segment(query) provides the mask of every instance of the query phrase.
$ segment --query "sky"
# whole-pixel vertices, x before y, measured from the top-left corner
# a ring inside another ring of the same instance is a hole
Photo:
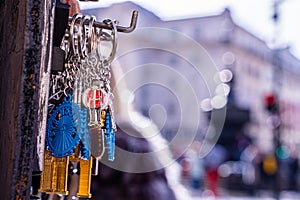
[[[211,15],[221,13],[225,8],[229,8],[231,11],[234,22],[271,45],[276,44],[281,47],[285,47],[289,46],[293,55],[300,59],[300,27],[299,23],[300,17],[300,0],[149,0],[132,0],[132,1],[153,12],[164,20],[166,20]],[[84,2],[80,3],[81,8],[108,6],[113,3],[124,2],[124,0],[100,0],[97,2]],[[274,23],[272,19],[274,8],[274,2],[276,1],[280,2],[278,7],[279,19],[277,24]]]

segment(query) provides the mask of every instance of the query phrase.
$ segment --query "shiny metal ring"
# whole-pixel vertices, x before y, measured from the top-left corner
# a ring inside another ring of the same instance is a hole
[[[68,57],[69,60],[71,56],[75,54],[76,54],[75,43],[75,35],[74,31],[76,26],[75,25],[77,20],[82,18],[83,16],[80,14],[75,14],[72,19],[70,26],[70,30],[69,43],[70,45]]]
[[[94,37],[95,38],[96,31],[95,29],[97,28],[94,28],[94,23],[96,19],[95,16],[91,16],[89,21],[88,34],[88,40],[87,38],[88,42],[87,47],[88,53],[91,53],[93,50],[95,41]]]
[[[117,35],[117,28],[115,23],[110,19],[107,19],[103,21],[103,22],[112,27],[111,33],[112,43],[112,49],[110,54],[109,57],[103,60],[104,62],[111,63],[114,58],[116,54],[118,38]]]
[[[85,25],[84,25],[86,21],[90,20],[90,17],[88,16],[83,16],[80,22],[78,29],[78,48],[79,56],[83,59],[87,56],[85,52],[86,48],[86,34]]]

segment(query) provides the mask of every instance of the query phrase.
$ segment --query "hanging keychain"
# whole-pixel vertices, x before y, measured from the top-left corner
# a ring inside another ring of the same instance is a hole
[[[87,42],[88,46],[88,55],[83,64],[82,69],[82,75],[87,75],[83,79],[83,84],[82,104],[88,109],[89,117],[88,125],[92,132],[92,154],[95,158],[99,159],[103,156],[104,150],[103,142],[106,141],[108,152],[114,152],[114,139],[108,139],[113,138],[114,134],[106,130],[105,120],[106,121],[105,113],[108,112],[113,113],[109,107],[112,107],[112,96],[109,79],[111,75],[110,66],[115,54],[117,45],[116,28],[115,24],[111,21],[107,20],[104,22],[112,26],[112,30],[110,34],[99,29],[94,29],[92,25],[93,20],[90,20],[88,36]],[[100,44],[102,40],[108,40],[112,42],[112,50],[108,57],[103,56],[101,52],[101,46]],[[109,153],[109,160],[113,161],[114,158],[113,153]],[[113,135],[112,138],[108,136]],[[114,125],[114,120],[112,120],[112,121]]]
[[[46,132],[46,144],[51,156],[58,157],[64,157],[72,155],[80,139],[78,132],[75,126],[75,122],[74,118],[78,118],[78,111],[74,105],[72,99],[72,92],[74,84],[74,80],[77,72],[80,67],[80,58],[76,49],[75,44],[76,32],[74,32],[75,26],[76,21],[82,19],[82,15],[75,15],[71,23],[70,34],[70,47],[68,55],[68,61],[66,64],[65,70],[59,75],[56,81],[59,83],[59,91],[63,92],[63,98],[62,102],[58,105],[54,106],[54,109],[49,115]]]
[[[74,51],[79,59],[80,63],[77,63],[77,67],[73,90],[74,102],[74,110],[76,114],[75,116],[77,117],[75,125],[77,130],[80,137],[79,150],[80,148],[79,158],[86,160],[90,160],[90,142],[91,138],[90,137],[91,133],[87,126],[88,117],[87,108],[82,107],[81,103],[82,89],[82,83],[84,76],[82,75],[85,61],[87,58],[86,38],[86,34],[87,30],[84,24],[86,21],[90,21],[90,17],[86,16],[82,16],[80,22],[77,26],[71,27],[72,33],[70,30],[70,42],[72,45],[73,53]],[[76,33],[77,29],[77,36],[72,34]]]
[[[100,112],[99,110],[102,105],[105,104],[104,99],[104,95],[100,93],[97,86],[98,82],[94,81],[93,76],[94,78],[95,74],[93,70],[93,66],[99,62],[99,57],[95,50],[98,44],[97,41],[97,29],[93,25],[96,17],[90,16],[89,22],[86,35],[87,37],[84,41],[86,45],[85,51],[83,51],[83,55],[86,55],[86,59],[82,63],[78,76],[79,81],[78,86],[79,95],[78,99],[78,103],[81,107],[81,110],[87,113],[87,118],[86,130],[88,130],[88,135],[84,134],[81,136],[83,143],[88,149],[88,151],[92,153],[93,157],[99,159],[103,156],[104,152],[103,138],[101,130],[99,129],[100,125],[99,119],[100,117]]]
[[[48,108],[48,117],[46,131],[46,145],[44,163],[44,170],[42,174],[40,192],[53,193],[64,195],[69,193],[67,189],[69,168],[70,167],[78,166],[79,179],[77,197],[91,198],[90,189],[93,158],[96,158],[96,165],[103,156],[106,149],[108,160],[113,161],[115,150],[115,136],[116,126],[114,117],[113,102],[113,96],[110,84],[111,72],[111,63],[115,57],[117,45],[117,26],[114,21],[107,19],[100,23],[110,30],[104,30],[95,25],[95,17],[76,14],[72,18],[66,32],[61,45],[61,49],[65,51],[65,63],[64,70],[52,75],[50,82],[50,94]],[[105,55],[101,45],[105,42],[111,43],[111,50],[108,56]]]
[[[115,131],[116,127],[113,112],[113,96],[110,85],[111,71],[110,72],[111,63],[115,56],[117,45],[117,36],[116,31],[117,33],[115,22],[109,19],[103,21],[108,25],[112,26],[111,41],[112,39],[112,50],[108,58],[107,59],[103,59],[102,64],[101,62],[102,66],[100,69],[101,75],[103,77],[101,77],[104,83],[104,87],[108,95],[108,104],[105,111],[105,132],[106,144],[108,151],[108,159],[111,161],[115,160],[114,159],[115,147]]]

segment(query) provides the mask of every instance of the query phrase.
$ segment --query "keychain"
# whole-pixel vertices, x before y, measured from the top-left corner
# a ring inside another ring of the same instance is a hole
[[[46,132],[46,144],[50,153],[50,155],[59,158],[69,156],[73,154],[77,144],[79,143],[79,135],[75,127],[75,123],[73,117],[72,101],[72,97],[69,93],[64,99],[63,102],[56,107],[50,115],[48,120]]]
[[[93,147],[91,150],[92,155],[97,159],[101,159],[103,155],[105,146],[103,144],[104,140],[108,149],[109,157],[110,162],[114,160],[114,134],[108,134],[111,131],[116,128],[115,122],[110,107],[113,107],[113,96],[111,91],[110,82],[111,73],[110,70],[110,64],[114,58],[117,46],[117,42],[116,27],[115,23],[110,20],[106,20],[104,21],[107,25],[112,26],[111,34],[105,32],[101,29],[97,30],[92,27],[93,18],[91,17],[87,42],[88,44],[88,54],[87,59],[84,60],[81,70],[82,79],[84,80],[82,84],[83,92],[81,101],[83,106],[88,109],[89,117],[88,127],[92,130],[92,138],[93,138],[91,146]],[[101,46],[100,44],[102,40],[107,40],[112,42],[112,49],[108,57],[103,56],[101,53]],[[107,120],[110,120],[111,128],[107,129],[105,124]],[[108,119],[105,115],[109,112],[111,117]]]
[[[102,22],[110,27],[111,31],[105,31],[94,26],[95,17],[84,16],[79,13],[73,16],[62,42],[61,49],[65,50],[66,60],[64,70],[51,76],[48,116],[46,132],[46,146],[44,162],[44,170],[42,174],[40,192],[52,193],[66,195],[69,193],[67,189],[68,181],[68,173],[70,167],[79,166],[79,169],[72,169],[72,173],[77,171],[79,174],[79,179],[77,197],[91,198],[90,189],[93,159],[96,159],[96,167],[97,169],[98,160],[102,158],[107,148],[108,160],[113,161],[115,150],[115,135],[116,127],[113,112],[113,97],[110,85],[110,65],[115,56],[117,44],[117,29],[114,21],[107,19]],[[101,41],[107,41],[112,42],[112,49],[108,57],[101,54]]]

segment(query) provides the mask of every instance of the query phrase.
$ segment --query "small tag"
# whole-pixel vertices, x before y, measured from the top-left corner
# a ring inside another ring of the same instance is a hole
[[[103,157],[105,150],[105,141],[104,130],[100,128],[95,128],[91,129],[92,134],[91,141],[91,152],[92,156],[99,160]]]

